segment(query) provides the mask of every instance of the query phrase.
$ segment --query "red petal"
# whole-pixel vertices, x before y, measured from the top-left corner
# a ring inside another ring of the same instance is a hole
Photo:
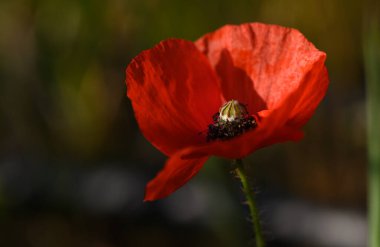
[[[215,155],[233,159],[244,157],[258,149],[276,143],[293,140],[294,141],[301,139],[304,135],[300,129],[312,115],[318,105],[324,96],[326,92],[328,84],[328,78],[327,71],[324,65],[325,55],[322,53],[319,59],[308,65],[307,73],[305,73],[297,89],[291,93],[274,109],[262,111],[258,113],[258,126],[254,129],[246,133],[231,140],[225,141],[218,141],[197,147],[192,150],[184,154],[184,157],[191,158],[207,155]]]
[[[243,103],[248,104],[248,110],[253,113],[265,109],[271,109],[278,105],[287,96],[297,88],[305,75],[309,70],[310,64],[313,64],[323,53],[319,51],[297,30],[273,25],[269,25],[258,23],[253,23],[236,26],[232,25],[225,26],[200,38],[196,43],[197,47],[208,56],[211,63],[214,67],[221,81],[221,86],[226,100],[232,99],[236,99]]]
[[[323,64],[319,64],[320,68],[318,77],[313,80],[311,77],[314,76],[310,73],[308,83],[302,91],[297,97],[297,102],[288,117],[289,119],[287,124],[295,128],[299,128],[306,124],[307,122],[312,116],[318,105],[325,95],[328,87],[329,82],[328,73],[326,68]],[[314,73],[318,73],[318,68],[314,68]],[[300,89],[296,91],[301,91]],[[324,56],[323,59],[324,62]]]
[[[192,152],[191,149],[187,149],[178,152],[169,158],[166,163],[165,166],[154,179],[149,182],[146,188],[145,196],[144,201],[153,201],[168,196],[190,180],[194,175],[196,175],[206,161],[207,161],[208,157],[203,157],[191,159],[182,159],[183,154],[188,152]]]
[[[289,141],[297,141],[303,138],[303,133],[301,130],[289,127],[285,125],[275,128],[269,123],[275,118],[271,116],[255,129],[233,139],[225,141],[216,141],[195,147],[183,154],[183,158],[195,158],[202,157],[206,155],[213,155],[231,159],[242,158],[261,148],[277,143]]]
[[[206,57],[197,49],[193,43],[185,40],[172,39],[162,42],[153,48],[145,51],[138,55],[129,65],[126,71],[127,94],[131,101],[140,128],[147,139],[163,153],[170,155],[185,147],[205,142],[204,136],[198,135],[200,131],[206,130],[212,116],[219,108],[222,103],[218,80]]]

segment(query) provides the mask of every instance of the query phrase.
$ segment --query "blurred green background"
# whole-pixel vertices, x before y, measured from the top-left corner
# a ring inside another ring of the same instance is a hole
[[[297,28],[320,49],[328,53],[327,64],[331,82],[327,96],[305,129],[306,137],[301,142],[277,145],[257,152],[248,159],[251,177],[255,183],[266,236],[270,246],[328,246],[335,247],[366,246],[366,155],[365,88],[361,38],[365,13],[362,1],[348,0],[233,0],[185,1],[163,0],[0,0],[0,246],[29,246],[34,247],[67,246],[85,246],[108,247],[131,246],[245,246],[250,240],[250,227],[239,190],[239,183],[230,175],[228,162],[215,158],[209,161],[197,178],[168,198],[154,203],[142,203],[145,184],[159,171],[166,159],[143,138],[137,127],[130,103],[125,96],[125,68],[134,56],[164,39],[175,37],[193,40],[224,25],[258,21]]]

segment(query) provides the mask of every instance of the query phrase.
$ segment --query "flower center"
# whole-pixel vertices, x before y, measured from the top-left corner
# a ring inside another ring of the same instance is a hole
[[[257,124],[254,117],[249,115],[245,105],[241,104],[236,100],[230,100],[221,106],[218,113],[213,114],[213,123],[208,126],[207,141],[220,140],[226,140],[242,134],[247,131],[256,127]]]

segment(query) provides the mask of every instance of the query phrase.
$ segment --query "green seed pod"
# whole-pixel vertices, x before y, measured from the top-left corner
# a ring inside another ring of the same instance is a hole
[[[243,116],[247,114],[247,110],[245,106],[237,101],[238,100],[231,100],[227,102],[222,106],[220,107],[219,112],[219,119],[222,121],[234,121],[234,120]]]

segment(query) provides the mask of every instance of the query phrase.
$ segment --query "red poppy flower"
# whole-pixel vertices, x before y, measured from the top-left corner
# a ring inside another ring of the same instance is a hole
[[[171,39],[163,41],[151,49],[144,51],[132,60],[126,71],[127,94],[131,101],[139,127],[146,138],[158,149],[169,157],[163,170],[146,186],[145,201],[155,200],[169,195],[183,185],[196,174],[211,155],[233,159],[242,158],[258,149],[275,143],[298,140],[303,137],[302,127],[310,118],[326,92],[329,80],[324,62],[326,57],[325,53],[318,50],[297,30],[280,26],[257,23],[239,25],[227,25],[214,32],[205,35],[195,42],[178,39]],[[233,115],[231,119],[222,115],[222,110]],[[234,116],[239,118],[239,124],[234,124]],[[221,108],[228,101],[229,105]],[[251,127],[244,127],[246,122]]]

